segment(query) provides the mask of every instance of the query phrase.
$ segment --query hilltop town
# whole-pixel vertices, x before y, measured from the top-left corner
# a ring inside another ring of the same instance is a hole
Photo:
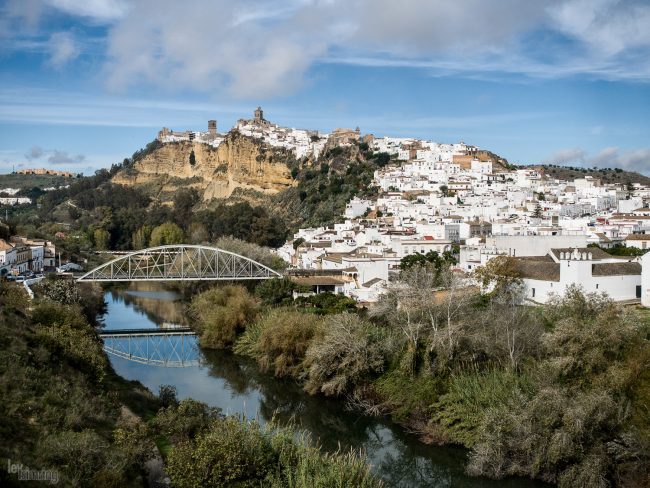
[[[639,181],[606,182],[591,174],[564,180],[539,167],[516,167],[491,152],[462,142],[452,144],[409,138],[377,137],[371,134],[362,135],[360,129],[337,129],[329,133],[281,127],[265,119],[259,106],[251,119],[240,119],[232,130],[272,147],[281,147],[293,152],[296,158],[316,159],[332,148],[358,147],[363,152],[385,154],[391,163],[375,171],[372,184],[377,194],[371,198],[352,197],[336,224],[314,228],[301,228],[278,252],[294,269],[295,279],[315,290],[341,292],[362,302],[374,302],[385,291],[392,276],[398,272],[402,258],[411,255],[449,252],[457,256],[456,270],[470,273],[497,256],[512,256],[527,288],[527,297],[531,302],[545,303],[553,293],[561,293],[572,283],[580,283],[589,291],[605,291],[617,301],[637,301],[644,295],[644,303],[650,302],[648,285],[642,286],[642,255],[650,246],[650,187]],[[161,144],[193,140],[219,148],[226,136],[217,132],[215,120],[208,122],[208,132],[174,132],[164,128],[157,136]],[[646,264],[643,280],[650,280],[650,264]],[[622,171],[606,170],[617,176]]]

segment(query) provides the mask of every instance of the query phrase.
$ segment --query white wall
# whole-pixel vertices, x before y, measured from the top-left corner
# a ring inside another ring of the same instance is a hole
[[[642,305],[646,307],[650,307],[650,252],[643,255],[641,260],[642,268],[642,296],[641,301]]]
[[[486,246],[495,246],[497,249],[507,251],[509,255],[518,257],[525,256],[545,256],[552,248],[573,248],[578,247],[582,248],[587,246],[587,236],[538,236],[494,236],[486,238]]]

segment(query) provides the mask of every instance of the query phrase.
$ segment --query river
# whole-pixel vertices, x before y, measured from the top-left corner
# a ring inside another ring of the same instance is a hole
[[[461,448],[430,446],[426,445],[387,419],[376,418],[345,410],[342,402],[305,394],[295,382],[279,380],[268,374],[261,373],[255,362],[228,352],[200,350],[196,347],[196,339],[185,337],[182,346],[191,351],[181,359],[195,361],[184,367],[165,367],[139,363],[112,355],[108,355],[116,372],[129,380],[138,380],[156,394],[161,384],[175,385],[179,399],[191,397],[219,408],[226,414],[235,414],[265,422],[273,417],[283,424],[291,423],[307,432],[327,450],[354,448],[363,452],[375,472],[384,479],[388,486],[411,487],[477,487],[533,488],[547,485],[523,479],[494,480],[469,477],[463,473],[467,452]],[[101,319],[104,324],[104,330],[156,328],[168,323],[186,325],[183,306],[176,293],[165,290],[161,285],[149,283],[133,283],[127,288],[112,288],[104,294],[108,309]],[[180,356],[174,346],[161,346],[162,355]]]

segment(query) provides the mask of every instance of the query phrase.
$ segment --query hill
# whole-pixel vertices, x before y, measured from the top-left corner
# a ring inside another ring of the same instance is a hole
[[[67,185],[76,180],[74,178],[57,175],[52,175],[42,174],[44,175],[11,173],[0,175],[0,193],[2,189],[11,188],[24,190],[31,189],[35,187],[40,188],[58,187]]]
[[[577,178],[583,178],[586,176],[590,176],[594,178],[600,179],[602,183],[607,183],[614,184],[619,183],[624,185],[638,183],[645,185],[650,185],[650,177],[641,174],[637,172],[626,171],[620,168],[584,168],[555,165],[534,165],[528,167],[542,172],[547,178],[571,181]]]

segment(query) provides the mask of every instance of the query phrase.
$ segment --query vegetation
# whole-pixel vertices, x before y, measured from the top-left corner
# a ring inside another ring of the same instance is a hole
[[[583,178],[588,175],[599,179],[604,183],[619,183],[626,184],[629,182],[637,182],[646,185],[650,184],[650,178],[640,173],[627,171],[620,168],[597,168],[599,167],[588,168],[551,164],[538,166],[533,166],[533,169],[540,169],[548,176],[554,178],[571,181],[576,178]]]
[[[258,309],[258,303],[247,291],[244,287],[237,285],[229,285],[225,286],[212,288],[201,293],[194,298],[190,307],[190,312],[194,319],[199,333],[201,346],[209,348],[222,348],[232,346],[238,334],[244,331],[247,324],[251,323],[256,316]]]
[[[28,299],[21,287],[0,281],[0,394],[2,398],[1,457],[37,469],[51,469],[61,485],[122,486],[143,486],[142,461],[151,451],[151,445],[144,442],[130,442],[125,439],[138,427],[128,422],[124,412],[131,411],[143,414],[157,406],[156,399],[136,384],[129,384],[112,373],[95,332],[86,320],[78,304],[63,304],[44,297],[28,306]],[[5,471],[0,478],[12,484]]]
[[[354,451],[325,454],[315,447],[306,436],[272,423],[266,426],[232,417],[224,417],[218,410],[191,399],[178,402],[174,386],[162,385],[158,400],[138,384],[124,382],[112,372],[97,335],[84,316],[78,298],[90,292],[77,289],[74,282],[46,281],[31,304],[22,287],[2,281],[0,287],[0,392],[3,400],[0,453],[3,458],[33,469],[48,469],[53,481],[66,486],[144,486],[146,482],[145,462],[154,456],[156,444],[163,447],[166,471],[175,487],[267,486],[276,487],[349,486],[365,488],[381,487],[382,483],[370,473],[369,468]],[[5,463],[0,475],[3,485],[14,486],[18,475],[8,473]]]
[[[248,486],[291,487],[302,488],[340,486],[367,488],[382,487],[382,483],[369,473],[369,467],[352,452],[346,453],[324,454],[317,448],[313,447],[306,436],[297,436],[293,430],[272,424],[263,426],[254,421],[243,421],[234,417],[222,417],[210,411],[203,405],[191,400],[182,402],[177,408],[162,410],[155,421],[158,426],[182,440],[174,443],[167,459],[167,470],[173,486],[182,488],[199,486],[214,487]]]
[[[642,249],[634,247],[628,247],[624,245],[620,244],[615,244],[614,246],[607,248],[603,248],[595,244],[589,244],[588,247],[594,247],[599,248],[608,253],[612,255],[619,256],[641,256],[650,250],[650,249]]]
[[[650,377],[647,366],[650,355],[650,322],[631,310],[622,309],[604,295],[587,294],[575,286],[543,307],[520,306],[522,286],[509,258],[496,258],[476,277],[487,293],[483,294],[443,263],[438,267],[431,261],[405,268],[365,319],[362,314],[331,310],[320,319],[296,302],[292,304],[265,292],[269,306],[283,306],[262,311],[234,341],[234,351],[254,358],[263,370],[298,380],[309,393],[340,397],[349,405],[373,415],[389,415],[431,442],[462,444],[471,449],[468,468],[472,474],[500,478],[513,475],[537,478],[564,486],[645,486],[650,477],[650,417],[647,406]]]
[[[282,192],[274,198],[272,203],[282,214],[290,227],[295,228],[300,226],[330,224],[340,219],[347,203],[354,196],[372,196],[377,194],[378,189],[372,186],[374,171],[385,166],[391,162],[391,156],[385,153],[374,153],[355,146],[332,148],[320,157],[317,162],[299,161],[290,162],[292,176],[298,181],[298,185]]]
[[[238,339],[234,349],[237,353],[249,356],[257,360],[260,367],[263,371],[272,371],[277,377],[290,376],[297,378],[300,372],[300,366],[307,350],[315,334],[321,332],[321,320],[315,316],[304,314],[292,309],[275,309],[266,314],[256,322],[248,327],[242,336]]]

